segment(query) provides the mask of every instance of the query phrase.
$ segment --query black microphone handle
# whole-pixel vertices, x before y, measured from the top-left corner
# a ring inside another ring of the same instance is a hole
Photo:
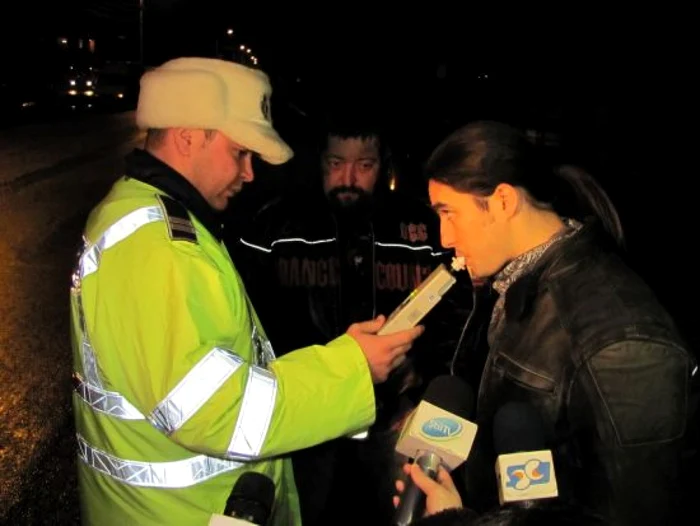
[[[409,476],[405,484],[405,488],[400,498],[400,502],[395,517],[394,526],[406,526],[412,523],[413,521],[421,518],[425,508],[425,495],[422,490],[417,487],[409,474]],[[431,479],[436,480],[441,459],[437,454],[428,451],[417,456],[415,462]]]

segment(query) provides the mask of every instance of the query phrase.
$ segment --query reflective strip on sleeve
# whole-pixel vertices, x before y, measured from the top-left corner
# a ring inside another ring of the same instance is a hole
[[[243,363],[242,359],[221,348],[214,348],[196,364],[169,394],[158,404],[149,417],[153,425],[166,434],[171,434],[178,429],[210,399],[228,378],[232,376]]]
[[[93,348],[88,339],[84,327],[83,329],[83,339],[81,345],[81,354],[83,365],[83,370],[87,379],[88,383],[101,389],[103,386],[98,370],[97,362]]]
[[[155,206],[139,208],[128,214],[109,227],[105,231],[96,243],[91,245],[86,239],[84,252],[80,256],[77,269],[73,276],[73,291],[77,305],[80,329],[82,333],[81,356],[83,371],[89,384],[100,389],[103,387],[98,371],[96,356],[91,345],[84,317],[81,294],[81,282],[84,277],[95,272],[98,268],[102,252],[124,239],[146,224],[164,219],[161,207]]]
[[[94,410],[107,414],[110,416],[126,420],[145,420],[145,417],[129,402],[119,392],[108,391],[94,385],[87,383],[75,372],[73,376],[75,390],[82,400]]]
[[[150,206],[138,209],[121,218],[108,228],[105,231],[96,243],[88,248],[83,254],[80,259],[80,269],[79,273],[81,279],[94,272],[98,269],[101,255],[102,252],[128,237],[141,227],[152,222],[164,220],[163,210],[158,206]]]
[[[82,303],[82,297],[79,290],[80,284],[80,279],[74,276],[74,282],[77,278],[77,288],[74,283],[74,293],[73,300],[75,302],[80,330],[81,343],[80,350],[80,355],[83,367],[83,372],[88,383],[100,389],[103,387],[99,373],[95,354],[88,337],[83,308]]]
[[[124,483],[135,486],[162,488],[182,488],[194,485],[207,480],[222,473],[240,468],[243,464],[239,462],[201,455],[177,461],[165,462],[146,462],[121,459],[96,448],[87,443],[79,433],[77,437],[79,458],[89,467],[101,473]]]
[[[232,458],[248,459],[255,458],[259,456],[269,428],[275,404],[277,389],[277,380],[271,372],[256,366],[251,366],[238,418],[228,450],[228,455]]]

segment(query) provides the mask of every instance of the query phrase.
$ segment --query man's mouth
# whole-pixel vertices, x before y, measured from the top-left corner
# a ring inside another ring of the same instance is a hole
[[[462,271],[466,269],[467,269],[467,267],[466,260],[464,256],[457,256],[452,259],[452,261],[451,266],[454,271]]]

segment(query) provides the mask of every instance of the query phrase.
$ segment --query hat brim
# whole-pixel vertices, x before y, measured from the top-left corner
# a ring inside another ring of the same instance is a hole
[[[279,135],[275,130],[268,125],[259,124],[252,122],[239,120],[237,121],[229,121],[222,127],[221,131],[235,142],[251,150],[256,153],[265,161],[271,164],[276,165],[284,164],[292,158],[294,154],[292,150]]]

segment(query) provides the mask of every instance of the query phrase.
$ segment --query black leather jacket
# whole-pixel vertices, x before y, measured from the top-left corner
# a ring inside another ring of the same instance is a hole
[[[374,199],[374,205],[365,216],[344,220],[330,208],[324,195],[298,193],[275,199],[259,212],[235,249],[234,259],[241,270],[246,286],[276,353],[280,355],[316,343],[324,343],[344,333],[351,323],[370,319],[379,314],[389,315],[440,262],[449,266],[453,254],[440,246],[438,217],[428,206],[420,202],[392,193]],[[422,387],[436,374],[446,373],[471,303],[471,283],[465,274],[425,319],[426,330],[409,353],[409,363],[423,379]],[[408,367],[377,388],[382,410],[377,419],[398,417],[402,409],[393,405],[399,403],[394,396]],[[410,392],[413,402],[420,398],[421,388]]]
[[[517,279],[506,292],[504,323],[492,342],[477,396],[478,452],[466,465],[467,497],[483,498],[483,488],[496,488],[495,481],[487,482],[493,471],[492,425],[495,412],[507,401],[523,401],[532,404],[542,416],[549,447],[553,450],[561,498],[572,499],[602,513],[615,525],[672,525],[677,500],[681,452],[688,414],[689,387],[695,363],[670,318],[645,283],[608,247],[594,225],[586,225],[579,233],[551,247],[529,272]],[[494,492],[474,507],[496,504]],[[463,346],[459,353],[470,352]]]

